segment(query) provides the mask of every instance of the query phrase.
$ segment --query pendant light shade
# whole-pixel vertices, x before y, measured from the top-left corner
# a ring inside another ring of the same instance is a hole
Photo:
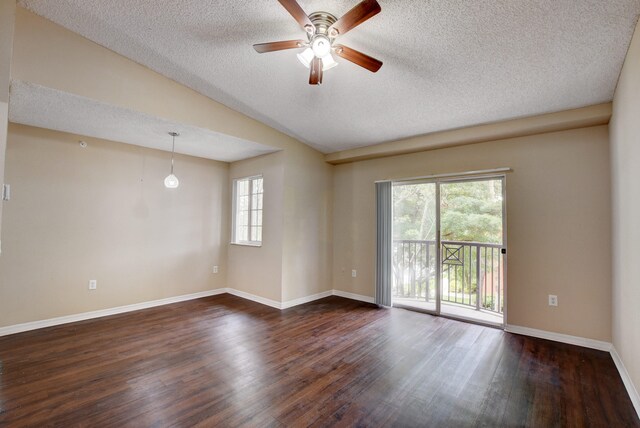
[[[165,178],[164,183],[165,187],[173,189],[173,188],[177,188],[179,185],[179,181],[177,177],[173,174],[171,174]]]
[[[180,135],[176,132],[168,132],[172,137],[172,143],[171,166],[171,170],[170,174],[165,178],[164,183],[165,187],[172,189],[179,187],[179,181],[173,171],[174,167],[174,161],[175,141],[175,137]]]

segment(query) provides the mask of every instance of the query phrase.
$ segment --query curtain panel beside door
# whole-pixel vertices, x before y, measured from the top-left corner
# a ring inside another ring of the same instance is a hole
[[[376,257],[377,261],[376,266],[376,284],[375,303],[380,306],[390,307],[392,304],[392,253],[392,185],[391,181],[376,182]]]

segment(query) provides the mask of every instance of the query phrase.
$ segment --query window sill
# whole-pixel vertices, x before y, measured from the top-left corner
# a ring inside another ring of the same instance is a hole
[[[262,247],[262,243],[249,243],[235,242],[231,242],[230,245],[238,246],[255,247]]]

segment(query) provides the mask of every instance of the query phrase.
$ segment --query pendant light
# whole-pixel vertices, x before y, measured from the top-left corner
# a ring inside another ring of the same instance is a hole
[[[172,138],[172,143],[171,166],[171,170],[170,174],[165,178],[164,183],[165,187],[172,189],[179,187],[179,182],[178,178],[174,175],[173,171],[174,167],[174,161],[175,141],[175,137],[179,136],[179,133],[175,132],[170,132],[168,133]]]

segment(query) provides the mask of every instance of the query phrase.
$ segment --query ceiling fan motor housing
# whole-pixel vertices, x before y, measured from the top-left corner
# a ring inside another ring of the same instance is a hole
[[[325,12],[315,12],[308,16],[309,18],[315,26],[315,31],[312,35],[308,33],[308,37],[310,41],[317,35],[323,35],[332,38],[336,38],[337,34],[334,35],[328,34],[330,27],[338,20],[335,16],[329,13]]]

